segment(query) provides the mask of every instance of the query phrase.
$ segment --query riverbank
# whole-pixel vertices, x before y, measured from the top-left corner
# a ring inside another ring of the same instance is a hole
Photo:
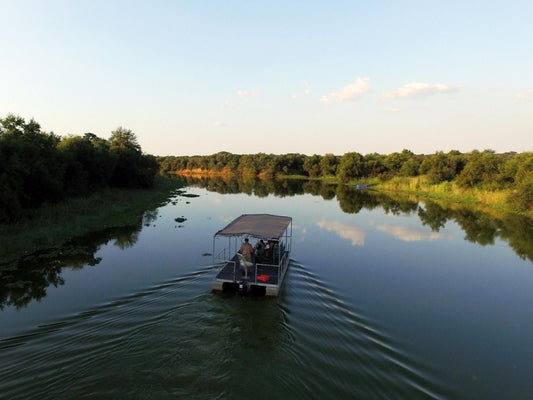
[[[514,204],[513,198],[516,194],[514,190],[508,189],[491,190],[476,188],[462,188],[454,182],[444,182],[437,184],[429,183],[427,177],[423,175],[414,177],[394,177],[388,180],[382,180],[378,178],[367,178],[343,183],[349,186],[363,185],[373,189],[391,193],[397,193],[453,203],[459,203],[465,205],[474,206],[487,212],[491,210],[528,216],[533,218],[533,211],[526,211]],[[221,170],[195,169],[193,170],[180,170],[175,172],[175,176],[182,176],[198,178],[210,178],[217,177],[227,180],[239,177],[243,179],[273,179],[272,177],[261,174],[256,176],[248,174],[242,175],[228,169]],[[302,175],[292,175],[276,174],[274,179],[289,179],[316,180],[332,184],[340,183],[337,177],[330,175],[314,178]]]
[[[84,198],[72,198],[53,205],[44,205],[37,209],[28,211],[24,218],[15,224],[0,224],[0,265],[21,257],[41,250],[59,247],[76,237],[82,236],[91,232],[130,225],[143,215],[144,211],[157,208],[168,202],[173,193],[184,186],[183,182],[177,179],[156,177],[154,185],[151,189],[125,189],[109,188]]]
[[[513,202],[514,191],[510,189],[490,190],[478,188],[462,188],[454,182],[443,182],[439,184],[429,184],[425,176],[417,177],[396,177],[384,182],[377,181],[369,183],[373,189],[388,192],[400,193],[425,198],[472,206],[482,209],[487,212],[494,210],[500,212],[505,212],[533,217],[533,211],[520,210]]]

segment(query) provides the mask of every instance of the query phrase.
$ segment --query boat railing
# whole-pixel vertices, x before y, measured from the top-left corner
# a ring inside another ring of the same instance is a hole
[[[226,250],[224,247],[219,253],[215,255],[215,259],[221,261],[228,261],[228,259],[226,254]]]
[[[259,267],[268,267],[273,268],[271,267],[277,268],[277,279],[278,285],[281,280],[283,276],[288,265],[288,251],[284,251],[279,262],[275,264],[269,263],[261,263],[257,262],[256,265],[253,283],[258,284],[257,276],[258,278],[258,271]]]

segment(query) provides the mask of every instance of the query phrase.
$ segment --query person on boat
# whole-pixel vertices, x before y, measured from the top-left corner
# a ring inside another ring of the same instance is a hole
[[[268,258],[272,258],[273,253],[276,242],[276,241],[273,240],[269,240],[266,246],[265,251],[265,256]]]
[[[254,253],[254,249],[249,242],[249,238],[245,238],[244,240],[239,251],[244,257],[246,261],[252,262],[252,254]]]
[[[254,252],[256,259],[258,262],[262,262],[265,254],[265,248],[266,246],[263,240],[261,238],[257,244],[256,244]]]

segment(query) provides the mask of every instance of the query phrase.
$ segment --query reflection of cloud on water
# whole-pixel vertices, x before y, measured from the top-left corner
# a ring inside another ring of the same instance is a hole
[[[438,232],[428,232],[421,227],[418,228],[414,227],[407,227],[395,225],[389,225],[383,224],[376,227],[380,231],[392,234],[396,238],[403,241],[407,242],[424,241],[430,241],[442,239],[445,236]]]
[[[305,228],[304,227],[301,231],[301,237],[300,242],[302,242],[306,239],[305,238],[307,232]]]
[[[366,233],[353,226],[343,223],[336,221],[332,221],[321,220],[317,224],[320,228],[337,233],[341,238],[351,240],[353,246],[359,245],[364,246],[365,239]]]

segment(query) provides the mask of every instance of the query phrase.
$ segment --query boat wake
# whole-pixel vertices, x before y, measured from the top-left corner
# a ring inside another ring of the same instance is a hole
[[[253,397],[266,398],[321,399],[327,398],[436,399],[447,397],[441,385],[433,379],[427,368],[406,352],[375,322],[346,304],[315,275],[304,266],[292,261],[280,298],[270,298],[210,292],[211,283],[216,273],[216,267],[201,267],[196,271],[164,282],[29,332],[0,342],[0,394],[10,399],[117,398],[168,398],[185,397],[189,399]]]

